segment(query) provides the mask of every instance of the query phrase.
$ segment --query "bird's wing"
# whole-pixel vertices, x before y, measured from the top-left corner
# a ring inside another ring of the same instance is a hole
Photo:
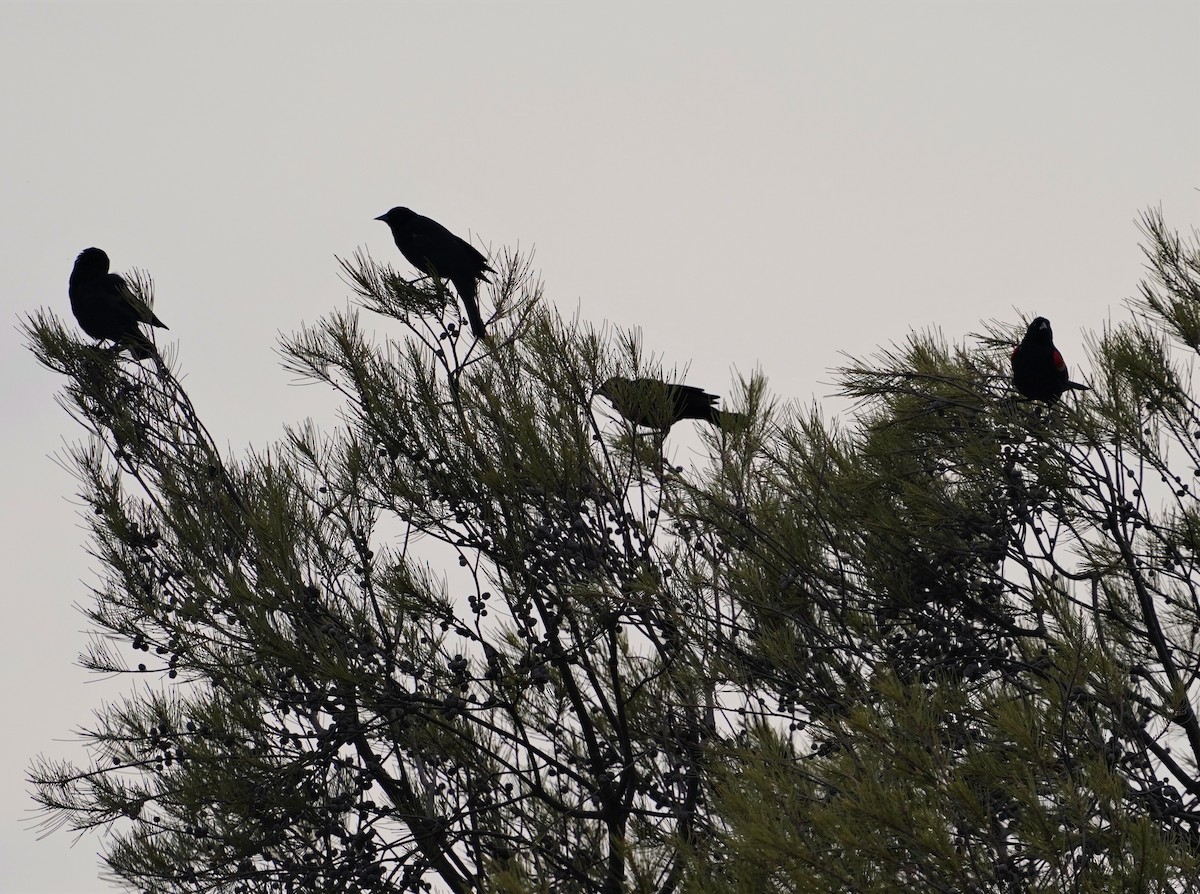
[[[457,261],[465,267],[477,269],[472,271],[473,278],[486,280],[483,271],[497,272],[488,265],[486,256],[481,253],[473,244],[458,236],[447,231],[447,234],[450,238],[445,245],[445,249],[449,249],[451,244],[457,247]]]
[[[140,322],[151,323],[157,320],[150,305],[140,297],[124,278],[118,274],[108,274],[106,278],[111,291],[134,312]]]
[[[406,245],[400,250],[413,266],[427,275],[436,274],[445,279],[456,265],[447,255],[447,248],[456,237],[435,221],[426,219],[421,221],[414,221],[405,229]]]
[[[1053,352],[1053,363],[1056,370],[1064,375],[1067,374],[1068,369],[1063,358],[1058,350],[1056,348]]]
[[[460,241],[470,257],[475,261],[480,269],[478,278],[484,278],[481,274],[485,271],[496,273],[494,269],[489,266],[487,257],[468,241],[460,238]]]
[[[706,401],[710,403],[715,403],[718,399],[717,395],[707,393],[704,389],[696,386],[680,385],[675,385],[674,388],[678,389],[678,393],[684,396],[689,400],[701,402]]]
[[[495,273],[487,264],[487,259],[470,243],[453,233],[436,221],[422,216],[414,216],[402,230],[409,250],[401,246],[401,251],[410,262],[427,274],[435,272],[442,277],[451,278],[455,275],[471,275],[476,279],[487,279],[481,274],[485,269]]]
[[[433,231],[431,224],[436,222],[429,221],[425,226],[418,225],[416,221],[412,221],[402,227],[408,239],[418,243],[426,242]]]
[[[428,234],[421,228],[409,226],[405,229],[404,234],[405,241],[414,251],[423,253],[424,247],[429,244]]]

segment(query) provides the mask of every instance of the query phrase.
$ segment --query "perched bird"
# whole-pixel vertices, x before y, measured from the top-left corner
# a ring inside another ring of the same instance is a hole
[[[675,423],[683,419],[698,419],[723,428],[728,424],[742,425],[748,420],[744,414],[722,412],[714,406],[719,397],[694,386],[672,384],[649,378],[630,379],[622,377],[612,377],[603,383],[596,392],[609,400],[620,415],[635,424],[666,432]]]
[[[1013,385],[1026,398],[1053,403],[1058,401],[1066,390],[1089,390],[1089,386],[1070,381],[1067,367],[1059,351],[1055,348],[1050,323],[1045,317],[1038,317],[1031,322],[1021,343],[1012,353]]]
[[[140,330],[138,324],[143,323],[162,328],[168,328],[133,291],[122,276],[109,272],[110,262],[106,252],[92,246],[84,250],[77,256],[69,281],[69,294],[72,310],[82,329],[93,338],[100,340],[110,340],[127,349],[135,359],[142,360],[154,356],[156,352],[153,344]]]
[[[434,220],[415,213],[406,207],[395,207],[375,219],[385,222],[391,229],[395,243],[404,257],[417,269],[426,275],[447,278],[452,282],[464,305],[472,333],[478,338],[485,337],[485,326],[479,311],[477,296],[478,280],[488,281],[485,272],[495,272],[487,263],[486,257],[466,241],[455,235]]]

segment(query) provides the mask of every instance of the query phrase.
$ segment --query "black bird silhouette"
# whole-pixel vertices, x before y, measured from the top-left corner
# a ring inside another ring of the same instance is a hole
[[[402,254],[414,267],[427,276],[444,277],[452,282],[464,305],[472,333],[478,338],[485,337],[485,326],[479,311],[477,296],[478,280],[488,281],[485,272],[495,272],[487,263],[486,257],[466,241],[455,235],[434,220],[416,213],[405,207],[395,207],[375,219],[385,222],[391,230],[396,244]]]
[[[1060,353],[1054,345],[1051,326],[1047,318],[1038,317],[1031,322],[1021,343],[1012,353],[1013,385],[1026,398],[1053,403],[1058,401],[1066,390],[1090,390],[1088,386],[1070,381],[1068,369]]]
[[[83,330],[97,340],[111,340],[122,348],[126,348],[135,359],[142,360],[156,355],[153,343],[140,330],[138,324],[143,323],[162,328],[168,328],[133,291],[122,276],[109,272],[110,262],[106,252],[92,246],[84,250],[77,256],[69,281],[69,295],[73,313]]]
[[[719,411],[715,406],[718,396],[706,392],[698,387],[667,383],[659,380],[646,378],[630,379],[618,376],[606,380],[596,391],[609,400],[619,414],[632,423],[665,432],[681,419],[698,419],[725,429],[727,424],[744,425],[748,417],[742,414]]]

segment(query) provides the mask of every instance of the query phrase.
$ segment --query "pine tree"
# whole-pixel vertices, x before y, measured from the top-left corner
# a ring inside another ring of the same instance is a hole
[[[748,724],[717,766],[713,810],[723,824],[726,856],[690,890],[1033,891],[1191,890],[1200,866],[1200,727],[1193,708],[1200,671],[1200,531],[1194,481],[1200,474],[1200,405],[1188,386],[1185,363],[1200,346],[1200,248],[1185,244],[1154,212],[1145,218],[1150,274],[1126,324],[1112,327],[1094,346],[1094,391],[1051,408],[1015,398],[1006,360],[1024,325],[995,326],[971,348],[949,348],[937,334],[925,334],[840,372],[844,393],[860,401],[852,426],[841,432],[812,413],[787,425],[736,478],[720,474],[693,492],[696,523],[730,546],[717,564],[739,622],[722,627],[731,674],[764,697],[757,724]]]
[[[714,697],[695,667],[695,646],[680,640],[670,538],[660,536],[660,506],[682,478],[652,443],[605,415],[593,392],[612,372],[645,370],[632,340],[614,347],[584,328],[566,326],[539,302],[539,287],[519,258],[504,264],[496,299],[518,326],[502,343],[473,343],[445,313],[449,298],[438,284],[417,288],[361,255],[342,266],[380,332],[371,334],[358,310],[335,314],[284,344],[289,369],[337,389],[345,398],[345,425],[330,433],[299,425],[267,451],[223,458],[168,363],[138,365],[75,340],[53,316],[38,314],[28,325],[38,359],[68,377],[64,403],[93,436],[72,454],[91,515],[94,550],[105,571],[90,617],[98,635],[85,663],[97,672],[135,676],[127,701],[106,706],[87,737],[87,764],[38,764],[31,775],[51,823],[110,830],[105,860],[117,878],[146,891],[270,891],[541,890],[574,891],[675,890],[686,873],[678,842],[692,839],[703,810],[700,763]]]
[[[419,288],[363,255],[342,263],[361,304],[285,341],[288,368],[343,395],[343,424],[330,432],[299,425],[266,451],[222,457],[168,363],[140,364],[79,342],[46,312],[26,324],[38,359],[66,376],[64,403],[92,434],[74,453],[103,575],[89,616],[98,636],[85,661],[98,672],[134,675],[126,700],[102,708],[80,764],[38,762],[31,774],[48,823],[107,830],[105,860],[118,879],[144,891],[646,891],[1103,891],[1187,889],[1200,869],[1200,727],[1191,704],[1200,668],[1199,522],[1190,481],[1200,474],[1200,417],[1182,364],[1200,343],[1200,251],[1146,216],[1150,276],[1128,322],[1094,343],[1090,392],[1048,407],[1015,399],[1006,358],[1025,325],[1014,320],[959,348],[930,333],[841,370],[843,391],[860,402],[844,424],[776,403],[756,376],[734,402],[749,421],[728,431],[696,427],[707,453],[688,470],[674,464],[672,434],[636,429],[593,396],[612,375],[669,379],[631,337],[562,322],[519,257],[500,263],[494,298],[502,320],[489,343],[473,342],[446,313],[457,306],[436,282]]]

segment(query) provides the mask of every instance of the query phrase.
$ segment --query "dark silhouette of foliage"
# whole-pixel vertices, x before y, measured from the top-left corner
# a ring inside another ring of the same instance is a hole
[[[1129,324],[1109,329],[1092,350],[1092,392],[1051,406],[1013,400],[1007,360],[1023,324],[995,325],[970,348],[927,334],[841,371],[842,390],[860,403],[844,424],[773,403],[760,377],[735,394],[741,425],[698,431],[704,457],[690,469],[592,406],[602,382],[670,379],[629,337],[562,323],[519,258],[497,264],[498,318],[512,322],[508,339],[464,347],[435,284],[419,288],[361,254],[342,265],[362,304],[403,335],[371,336],[352,310],[285,340],[287,366],[345,397],[344,425],[330,432],[299,425],[267,451],[222,457],[168,365],[151,370],[77,341],[49,313],[26,322],[38,360],[65,375],[64,404],[93,435],[74,451],[103,577],[96,588],[89,667],[140,678],[125,701],[105,706],[85,734],[87,761],[37,764],[30,773],[49,823],[111,831],[103,854],[113,875],[141,891],[540,891],[595,892],[1179,890],[1194,884],[1200,843],[1200,727],[1192,708],[1200,662],[1199,533],[1192,481],[1200,472],[1200,416],[1180,364],[1200,346],[1200,252],[1147,216],[1150,274]]]

